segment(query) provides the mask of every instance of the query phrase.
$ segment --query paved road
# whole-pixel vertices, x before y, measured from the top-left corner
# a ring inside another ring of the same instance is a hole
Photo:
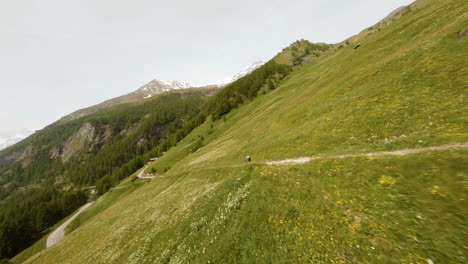
[[[90,202],[81,207],[77,213],[76,213],[65,222],[61,225],[49,235],[47,239],[46,246],[48,248],[54,245],[60,241],[64,237],[65,233],[65,228],[79,215],[86,209],[91,206],[94,202]]]

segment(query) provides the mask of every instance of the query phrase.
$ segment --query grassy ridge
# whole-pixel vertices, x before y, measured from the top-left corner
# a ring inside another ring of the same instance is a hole
[[[226,116],[226,122],[218,122],[210,144],[184,160],[184,166],[203,166],[218,164],[234,163],[249,153],[256,160],[271,160],[328,153],[335,154],[397,149],[467,141],[466,127],[467,123],[466,88],[466,57],[464,52],[468,39],[455,37],[458,30],[467,26],[464,14],[468,9],[466,4],[458,1],[441,1],[420,9],[414,10],[382,30],[368,37],[356,51],[353,47],[341,49],[313,65],[307,65],[289,75],[279,88]],[[425,28],[429,23],[430,29]]]

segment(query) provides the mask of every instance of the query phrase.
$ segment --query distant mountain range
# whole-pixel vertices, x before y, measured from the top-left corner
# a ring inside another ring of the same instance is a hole
[[[0,150],[4,149],[18,142],[32,134],[34,132],[27,129],[16,129],[18,130],[4,131],[0,131]]]
[[[259,67],[266,63],[266,61],[258,61],[249,65],[237,73],[233,75],[217,81],[211,84],[200,85],[184,81],[162,81],[155,79],[137,89],[133,92],[107,100],[99,104],[78,110],[60,119],[59,122],[65,122],[79,118],[113,106],[130,103],[136,103],[167,91],[192,88],[220,88],[247,75]]]

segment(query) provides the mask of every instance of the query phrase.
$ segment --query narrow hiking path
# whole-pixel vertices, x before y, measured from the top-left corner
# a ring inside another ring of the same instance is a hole
[[[400,155],[405,155],[424,152],[445,150],[456,149],[460,150],[464,149],[468,149],[468,143],[455,143],[443,145],[418,148],[412,148],[397,150],[376,152],[358,153],[335,155],[319,155],[308,157],[302,157],[286,159],[282,160],[270,161],[261,161],[255,162],[234,164],[228,165],[202,166],[198,167],[192,167],[187,170],[182,171],[171,175],[177,175],[185,173],[189,171],[198,170],[210,169],[227,168],[234,168],[241,167],[245,166],[249,164],[258,165],[280,165],[297,164],[301,164],[309,162],[316,160],[329,159],[339,159],[357,157],[374,157],[383,156]]]
[[[468,149],[468,143],[453,143],[455,144],[450,144],[435,146],[421,148],[405,149],[390,151],[386,151],[365,153],[345,154],[341,155],[337,155],[323,156],[319,155],[310,157],[301,157],[297,158],[274,161],[268,161],[264,164],[270,165],[293,164],[299,164],[309,162],[314,160],[329,159],[338,159],[354,157],[373,157],[393,155],[404,155],[418,153],[423,152],[443,150],[456,149]]]
[[[94,202],[89,202],[80,208],[77,213],[76,213],[65,222],[61,225],[55,230],[47,237],[46,248],[48,248],[54,245],[60,241],[64,237],[65,233],[65,228],[79,215],[86,209],[91,206]]]

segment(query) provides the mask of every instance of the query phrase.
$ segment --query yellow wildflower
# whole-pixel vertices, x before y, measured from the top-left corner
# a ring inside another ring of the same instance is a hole
[[[442,195],[442,193],[440,191],[440,186],[436,185],[435,184],[432,188],[431,193],[434,195]]]
[[[381,176],[378,181],[379,184],[384,185],[393,185],[397,183],[397,179],[394,178],[390,176]]]

